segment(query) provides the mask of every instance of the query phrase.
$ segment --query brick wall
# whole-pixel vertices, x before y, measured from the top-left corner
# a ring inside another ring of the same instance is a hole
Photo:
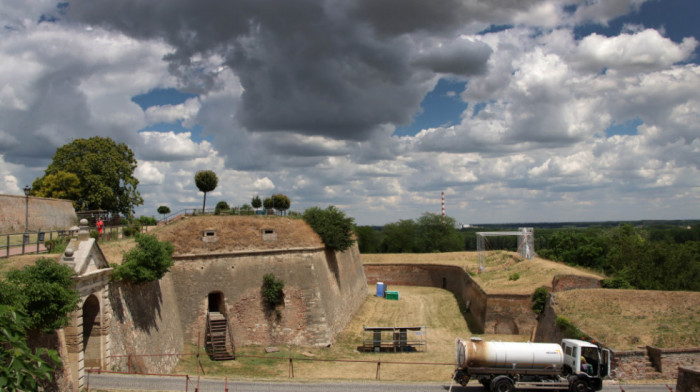
[[[565,291],[575,289],[587,289],[602,288],[602,281],[597,278],[575,275],[558,274],[554,276],[552,283],[552,292]]]
[[[28,213],[29,229],[35,231],[39,229],[48,230],[59,230],[66,229],[77,224],[76,214],[71,201],[66,200],[32,197],[28,197],[28,208],[24,208],[27,201],[24,196],[4,195],[0,195],[0,233],[20,233],[25,231],[25,215]]]

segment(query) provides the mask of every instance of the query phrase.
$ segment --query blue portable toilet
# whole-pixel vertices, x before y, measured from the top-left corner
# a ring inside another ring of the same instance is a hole
[[[384,297],[385,285],[383,282],[377,282],[376,296],[379,297]]]

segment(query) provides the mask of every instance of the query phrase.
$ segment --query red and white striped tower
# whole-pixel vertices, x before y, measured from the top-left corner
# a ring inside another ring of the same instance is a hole
[[[442,216],[445,217],[445,197],[444,192],[441,192],[442,204]]]

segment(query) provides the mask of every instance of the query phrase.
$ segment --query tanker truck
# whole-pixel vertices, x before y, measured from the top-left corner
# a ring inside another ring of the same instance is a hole
[[[602,389],[603,378],[610,374],[610,351],[584,341],[572,339],[563,339],[561,345],[554,343],[532,343],[483,341],[479,338],[472,338],[467,341],[460,339],[456,340],[456,366],[454,380],[465,386],[470,379],[476,379],[490,392],[510,392],[516,389],[567,389],[574,392],[598,391]]]

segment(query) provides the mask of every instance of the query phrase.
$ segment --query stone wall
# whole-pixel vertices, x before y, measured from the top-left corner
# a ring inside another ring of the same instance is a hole
[[[700,367],[700,347],[679,349],[664,349],[648,346],[647,349],[647,355],[652,365],[656,370],[664,375],[664,378],[672,378],[674,379],[678,377],[678,367]]]
[[[135,355],[152,354],[182,354],[184,347],[183,333],[181,328],[177,298],[171,277],[167,274],[161,280],[137,285],[121,282],[111,282],[110,287],[110,301],[112,309],[112,318],[109,332],[111,339],[109,370],[126,371],[130,363],[132,372],[149,373],[161,372],[166,373],[172,371],[179,358],[175,356],[146,356],[136,357]],[[128,355],[134,355],[130,361]]]
[[[552,292],[557,292],[575,289],[593,289],[602,287],[602,281],[598,278],[576,275],[571,275],[559,274],[554,276],[552,283]]]
[[[395,285],[424,286],[442,288],[451,292],[469,308],[471,317],[470,328],[473,332],[517,334],[530,335],[537,323],[535,316],[530,307],[530,295],[518,295],[486,294],[472,278],[461,268],[456,266],[425,264],[364,264],[365,272],[369,284],[375,284],[381,281],[390,286]]]
[[[25,214],[28,214],[29,230],[36,231],[40,229],[45,230],[62,230],[67,229],[77,224],[77,218],[71,201],[67,200],[33,197],[29,197],[26,209],[25,206],[25,196],[4,195],[0,195],[0,233],[21,233],[25,231]]]
[[[700,392],[700,370],[696,369],[681,368],[677,371],[679,372],[676,387],[676,392]]]
[[[332,344],[333,338],[347,323],[367,297],[367,286],[360,260],[359,252],[356,246],[343,253],[327,251],[323,248],[311,248],[270,251],[236,252],[217,255],[175,257],[176,262],[169,274],[176,289],[175,296],[180,309],[180,323],[186,342],[195,344],[204,337],[209,294],[215,293],[223,298],[222,312],[227,316],[235,344],[287,344],[324,346]],[[284,293],[284,305],[274,309],[268,309],[262,300],[262,277],[270,272],[285,282]]]

